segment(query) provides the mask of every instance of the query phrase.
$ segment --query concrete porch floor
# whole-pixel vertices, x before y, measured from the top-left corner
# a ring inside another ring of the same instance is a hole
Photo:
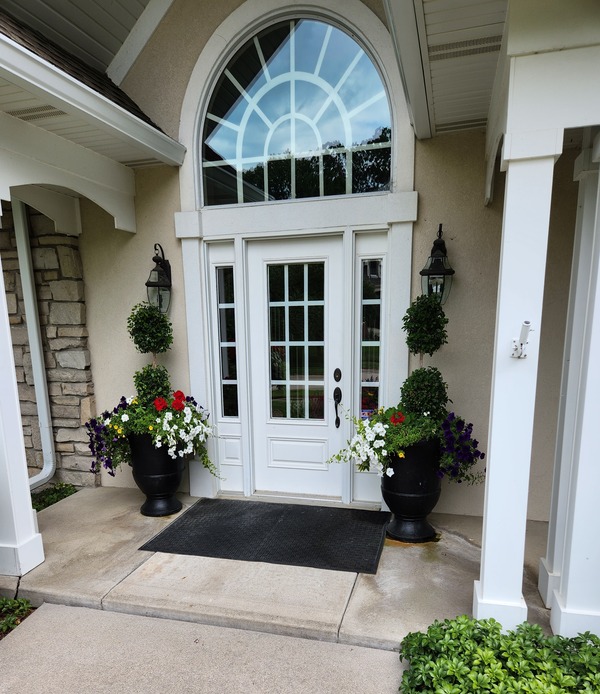
[[[176,518],[147,518],[138,513],[143,498],[137,489],[106,488],[86,489],[37,514],[47,560],[20,579],[0,575],[0,595],[26,597],[36,606],[49,602],[0,643],[0,662],[4,671],[11,648],[27,652],[27,640],[48,630],[51,641],[57,638],[57,623],[77,624],[101,636],[105,631],[111,653],[127,630],[159,636],[162,631],[203,629],[201,639],[216,643],[228,633],[239,648],[264,658],[267,652],[309,652],[314,677],[324,668],[317,689],[281,687],[281,676],[272,690],[264,680],[261,688],[247,691],[344,691],[349,687],[371,691],[355,678],[370,678],[367,665],[377,659],[378,677],[376,691],[397,691],[402,670],[395,650],[408,631],[423,630],[434,621],[472,612],[473,581],[479,577],[481,518],[432,514],[431,521],[441,533],[441,541],[412,546],[387,540],[376,575],[370,575],[139,551],[139,547]],[[524,594],[529,607],[529,620],[549,630],[549,612],[544,608],[536,588],[538,560],[545,554],[547,523],[530,522],[528,526]],[[332,671],[332,660],[338,657],[348,665],[343,667],[350,682]],[[352,653],[360,654],[358,671],[352,675]],[[99,679],[97,691],[135,691],[139,689],[103,689]],[[184,511],[195,499],[183,495]],[[20,679],[18,687],[7,691],[38,691],[24,688]],[[238,691],[232,683],[223,681],[219,686]],[[289,658],[280,667],[290,676]],[[327,689],[327,678],[335,678],[335,688]],[[70,634],[77,644],[86,636]],[[130,659],[124,659],[123,668],[131,667]],[[195,688],[188,691],[219,691]],[[239,640],[250,639],[243,648]],[[389,677],[389,687],[380,678]],[[155,691],[145,686],[138,691]]]

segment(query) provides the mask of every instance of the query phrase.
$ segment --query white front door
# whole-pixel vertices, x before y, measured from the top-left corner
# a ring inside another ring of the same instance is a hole
[[[345,389],[350,396],[350,374],[343,374],[342,357],[350,326],[344,326],[343,294],[344,274],[341,236],[317,237],[248,242],[248,316],[252,450],[254,488],[257,493],[263,492],[341,498],[343,473],[341,464],[326,464],[326,459],[343,445],[344,419],[340,408],[336,414],[335,388],[343,399]]]

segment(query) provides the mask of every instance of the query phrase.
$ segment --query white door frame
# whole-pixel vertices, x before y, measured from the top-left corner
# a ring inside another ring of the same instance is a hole
[[[348,197],[212,208],[194,212],[176,214],[176,232],[182,243],[189,353],[190,388],[212,413],[216,411],[216,388],[210,367],[212,330],[204,318],[210,314],[210,289],[211,275],[206,248],[212,244],[231,244],[235,280],[238,287],[246,286],[245,245],[253,239],[306,235],[306,229],[317,229],[319,234],[343,233],[346,267],[354,267],[354,235],[387,230],[387,275],[395,278],[393,286],[387,282],[386,348],[382,370],[386,376],[382,397],[384,402],[394,400],[407,373],[408,356],[402,331],[401,318],[404,308],[410,304],[412,225],[417,213],[417,193],[411,192],[379,193]],[[252,432],[248,422],[249,400],[240,390],[240,443],[239,458],[243,473],[243,485],[239,492],[249,496],[254,490],[250,462]],[[219,481],[209,475],[198,462],[190,463],[190,493],[195,496],[215,496],[220,490]],[[351,470],[347,470],[342,502],[350,503],[352,496]],[[345,313],[352,320],[355,296],[350,290],[346,294]],[[238,364],[239,380],[247,382],[249,365],[243,357]],[[236,313],[238,336],[246,335],[244,310]],[[211,441],[209,452],[216,460],[217,448],[223,441]],[[345,358],[344,369],[352,368],[351,355]]]

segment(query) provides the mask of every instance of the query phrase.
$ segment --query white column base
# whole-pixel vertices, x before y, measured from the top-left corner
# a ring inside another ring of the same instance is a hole
[[[554,591],[559,589],[560,585],[560,573],[553,572],[549,569],[546,558],[541,558],[539,564],[538,590],[546,608],[551,608],[553,601]]]
[[[45,560],[41,534],[36,533],[20,545],[16,546],[0,545],[0,575],[15,576],[23,576]]]
[[[474,584],[473,615],[475,619],[487,619],[492,618],[499,622],[502,626],[504,631],[512,630],[518,625],[527,620],[527,606],[523,598],[518,602],[514,603],[490,601],[483,598],[481,581],[476,580]]]
[[[565,608],[560,599],[558,593],[554,593],[550,621],[551,626],[553,633],[567,637],[574,637],[581,633],[588,631],[595,634],[600,634],[600,613],[596,612],[592,612],[576,611]]]

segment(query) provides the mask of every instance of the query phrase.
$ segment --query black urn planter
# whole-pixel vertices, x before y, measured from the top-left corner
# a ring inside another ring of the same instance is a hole
[[[406,448],[404,459],[394,455],[390,456],[390,467],[395,471],[392,476],[383,475],[381,484],[382,496],[393,515],[386,531],[389,537],[401,541],[415,543],[430,541],[436,538],[436,531],[427,520],[428,515],[438,502],[441,492],[441,479],[438,475],[440,456],[440,447],[438,439],[419,442]]]
[[[138,487],[146,496],[146,500],[140,509],[141,515],[157,517],[174,514],[181,510],[183,504],[175,495],[181,483],[184,467],[184,458],[173,459],[169,456],[167,447],[154,448],[150,434],[133,434],[128,437],[131,450],[131,462],[133,477]]]

